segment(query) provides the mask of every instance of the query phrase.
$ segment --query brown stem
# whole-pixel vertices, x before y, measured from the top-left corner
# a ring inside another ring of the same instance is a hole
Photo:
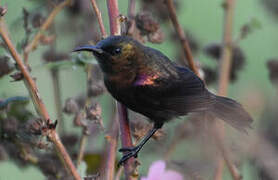
[[[106,137],[107,142],[105,147],[106,151],[104,157],[104,165],[103,169],[102,178],[100,179],[108,180],[112,180],[114,179],[115,169],[116,158],[118,139],[119,133],[119,129],[118,118],[116,114],[115,109],[113,112],[113,116],[111,119],[110,128],[109,132],[110,132]]]
[[[50,27],[54,20],[56,16],[63,8],[71,3],[71,0],[65,0],[56,6],[49,15],[48,17],[42,25],[37,33],[34,37],[32,41],[28,44],[24,50],[24,61],[26,65],[28,61],[28,59],[29,53],[33,51],[38,46],[39,42],[40,39],[43,34],[43,32],[47,30]]]
[[[121,166],[118,170],[116,174],[115,180],[120,180],[121,178],[121,176],[123,172],[123,167]]]
[[[59,69],[55,68],[50,69],[51,75],[53,86],[54,96],[55,106],[58,122],[59,133],[61,133],[65,131],[64,123],[63,118],[62,108],[61,91],[59,77]]]
[[[232,54],[232,47],[233,39],[232,38],[233,21],[235,2],[235,0],[225,0],[224,7],[225,12],[224,23],[223,45],[222,53],[220,63],[221,61],[220,68],[219,77],[219,81],[218,94],[223,96],[227,95],[227,89],[229,84],[229,80],[231,63],[232,59],[231,60]]]
[[[40,96],[36,85],[35,82],[23,62],[22,59],[16,50],[9,37],[6,28],[3,17],[2,19],[1,17],[0,24],[0,34],[12,56],[16,62],[19,69],[22,73],[24,77],[24,81],[25,85],[29,92],[36,110],[40,117],[48,124],[52,123],[49,117],[49,115],[45,106]],[[71,173],[73,177],[77,180],[81,180],[81,178],[72,162],[72,161],[69,155],[62,144],[58,135],[55,130],[54,128],[53,130],[49,130],[48,137],[53,143],[58,153],[62,156],[65,163],[66,167]]]
[[[189,45],[189,43],[187,39],[184,31],[180,24],[179,24],[174,5],[173,0],[167,0],[165,1],[168,8],[169,13],[170,17],[171,20],[177,34],[178,34],[182,47],[184,51],[183,51],[187,60],[187,62],[190,68],[196,75],[200,76],[199,73],[198,69],[195,64],[194,61],[191,49]]]
[[[102,35],[102,38],[106,38],[107,36],[106,30],[105,30],[102,18],[101,12],[100,12],[96,2],[96,0],[91,0],[92,6],[94,10],[94,11],[96,14],[99,25],[100,30]]]
[[[225,96],[227,95],[227,90],[229,83],[230,69],[231,65],[232,49],[233,36],[232,38],[233,21],[235,2],[235,0],[225,0],[224,4],[223,5],[225,11],[224,24],[223,43],[223,47],[221,56],[220,65],[219,80],[218,95]],[[218,157],[218,160],[217,165],[214,177],[215,180],[222,180],[224,165],[223,160],[225,161],[232,176],[234,180],[238,180],[242,179],[236,168],[231,161],[228,155],[229,154],[227,150],[222,142],[225,135],[225,128],[223,123],[221,122],[216,122],[216,141],[219,149],[223,157],[224,158]]]
[[[93,65],[87,65],[85,68],[85,70],[87,74],[87,93],[86,100],[84,108],[82,112],[82,117],[86,117],[86,109],[90,107],[91,103],[91,100],[89,96],[88,91],[90,84],[91,81],[92,83],[92,69]],[[83,126],[83,131],[80,143],[79,151],[77,161],[77,167],[79,166],[83,159],[86,145],[87,143],[88,135],[87,130],[87,126]]]
[[[86,145],[87,144],[88,136],[84,131],[83,132],[80,143],[79,151],[77,161],[77,167],[80,165],[83,159]]]

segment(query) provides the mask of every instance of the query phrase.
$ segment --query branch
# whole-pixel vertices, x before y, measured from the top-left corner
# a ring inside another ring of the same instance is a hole
[[[79,150],[78,155],[76,167],[77,166],[78,168],[81,163],[83,159],[86,146],[88,138],[88,134],[86,134],[84,127],[83,129],[82,136],[81,138]]]
[[[100,12],[96,2],[96,0],[91,0],[92,6],[97,17],[97,18],[99,25],[100,30],[102,35],[102,38],[106,38],[107,36],[106,30],[105,30],[102,18],[101,12]]]
[[[16,50],[9,37],[6,28],[3,17],[0,20],[0,34],[12,56],[16,62],[19,69],[22,73],[24,77],[24,82],[26,87],[29,91],[29,93],[31,97],[36,110],[39,115],[44,121],[47,125],[52,123],[49,117],[49,115],[43,102],[40,96],[36,85],[35,82],[24,64],[20,56]],[[65,148],[61,142],[59,137],[55,130],[56,129],[49,129],[49,131],[47,135],[50,140],[54,144],[56,149],[59,154],[63,159],[67,169],[70,171],[75,180],[81,180],[81,178],[72,162],[72,161]]]
[[[220,65],[219,80],[218,95],[225,96],[227,95],[227,90],[229,82],[230,70],[231,65],[232,49],[232,42],[233,42],[232,38],[233,18],[234,14],[235,0],[225,0],[224,4],[223,5],[225,12],[224,23],[223,46],[221,58],[220,62],[222,63]],[[225,161],[232,176],[234,180],[238,180],[242,179],[236,168],[231,161],[228,155],[229,154],[227,150],[223,144],[220,142],[223,142],[223,139],[225,135],[225,128],[223,122],[216,122],[216,131],[217,135],[215,136],[218,147]],[[217,166],[214,178],[216,180],[222,180],[224,166],[223,159],[219,157]]]
[[[65,128],[63,118],[62,107],[61,92],[59,74],[60,72],[58,68],[51,68],[50,70],[52,82],[53,84],[53,90],[54,94],[55,108],[58,120],[59,126],[58,124],[59,131],[57,132],[61,133],[65,131]]]
[[[112,180],[114,179],[115,169],[115,165],[117,149],[118,139],[119,134],[119,130],[118,117],[114,109],[113,113],[113,117],[111,119],[110,128],[109,132],[110,132],[106,137],[107,142],[106,147],[106,151],[104,157],[105,157],[104,162],[103,173],[102,173],[104,177],[102,177],[102,179],[107,180]]]
[[[178,21],[177,14],[176,16],[176,11],[173,2],[173,0],[166,0],[165,2],[168,8],[170,18],[177,34],[178,34],[182,47],[184,51],[183,51],[187,60],[189,67],[196,75],[200,76],[199,73],[198,69],[195,64],[194,61],[190,46],[182,27],[181,26]]]
[[[32,41],[28,44],[24,50],[24,61],[26,65],[28,61],[28,57],[29,53],[33,51],[38,45],[40,39],[43,34],[43,32],[47,30],[53,22],[56,16],[63,8],[71,3],[71,0],[64,0],[64,1],[57,5],[52,11],[49,15],[48,17],[42,25],[37,33],[34,37]]]

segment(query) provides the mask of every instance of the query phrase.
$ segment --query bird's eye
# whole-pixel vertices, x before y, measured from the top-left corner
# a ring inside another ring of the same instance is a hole
[[[117,48],[113,50],[113,54],[116,55],[120,54],[121,52],[121,48]]]

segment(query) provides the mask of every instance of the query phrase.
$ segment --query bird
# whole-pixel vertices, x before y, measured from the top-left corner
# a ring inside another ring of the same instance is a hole
[[[133,147],[123,147],[118,151],[125,152],[122,158],[120,159],[119,164],[123,164],[126,160],[132,157],[136,158],[139,152],[145,144],[155,133],[159,129],[167,122],[179,117],[187,115],[191,113],[204,113],[209,117],[220,118],[236,129],[243,132],[247,132],[247,128],[251,128],[252,118],[239,103],[232,99],[215,95],[207,89],[204,83],[196,74],[186,67],[179,66],[160,51],[142,44],[136,40],[128,36],[118,36],[110,36],[100,41],[95,45],[86,45],[75,48],[73,52],[86,51],[92,52],[96,59],[103,73],[105,86],[109,92],[116,100],[124,105],[131,110],[143,115],[149,119],[153,124],[152,129],[148,132],[140,143]]]

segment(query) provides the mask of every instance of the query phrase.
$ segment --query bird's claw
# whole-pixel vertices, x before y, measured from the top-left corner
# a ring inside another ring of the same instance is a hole
[[[140,149],[139,147],[126,147],[128,148],[123,148],[119,149],[119,152],[128,152],[124,155],[123,156],[118,163],[118,166],[122,165],[122,164],[130,158],[132,157],[137,158],[138,153]]]

